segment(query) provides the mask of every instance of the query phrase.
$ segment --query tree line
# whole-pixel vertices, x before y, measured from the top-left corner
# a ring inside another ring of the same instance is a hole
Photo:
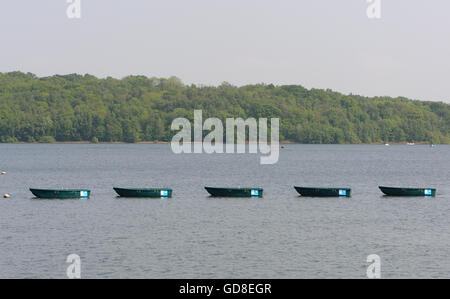
[[[303,143],[354,143],[417,142],[450,143],[450,105],[440,102],[426,102],[403,98],[375,97],[370,98],[356,95],[346,95],[330,90],[307,89],[299,85],[276,86],[271,84],[260,84],[237,87],[224,82],[219,86],[184,85],[179,78],[150,78],[143,76],[130,76],[120,79],[108,77],[103,79],[88,75],[71,74],[40,77],[30,73],[12,72],[0,74],[0,142],[33,142],[74,141],[110,142],[170,141],[175,132],[170,129],[172,121],[179,116],[193,120],[194,109],[202,109],[204,118],[216,117],[224,121],[229,117],[280,118],[280,141],[289,141]]]

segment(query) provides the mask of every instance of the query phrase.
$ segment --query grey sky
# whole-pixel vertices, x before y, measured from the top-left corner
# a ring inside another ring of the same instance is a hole
[[[341,92],[375,96],[405,96],[416,99],[450,101],[450,0],[382,0],[382,19],[370,20],[365,13],[369,3],[364,0],[125,0],[82,0],[82,19],[68,19],[66,15],[67,0],[0,0],[0,73],[17,70],[34,73],[40,76],[73,73],[89,73],[100,77],[111,76],[119,78],[131,74],[163,77],[178,76],[186,83],[217,85],[224,81],[237,85],[253,83],[300,84],[308,88],[330,88]]]

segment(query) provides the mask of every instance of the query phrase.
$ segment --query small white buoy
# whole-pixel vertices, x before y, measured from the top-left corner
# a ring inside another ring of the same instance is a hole
[[[10,194],[6,193],[6,195],[5,193],[3,197],[5,198],[9,198],[12,196]]]
[[[6,173],[7,172],[3,171],[2,170],[1,175],[6,175]]]

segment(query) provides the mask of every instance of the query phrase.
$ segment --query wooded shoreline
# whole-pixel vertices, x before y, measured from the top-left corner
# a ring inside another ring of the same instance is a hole
[[[16,142],[10,143],[0,142],[0,144],[69,144],[67,145],[74,144],[104,144],[108,145],[108,144],[112,145],[117,144],[169,144],[172,142],[164,141],[141,141],[132,143],[128,142],[102,142],[80,141],[65,141],[61,142],[55,141],[57,142],[44,143],[46,142]],[[340,144],[333,143],[323,144],[325,143],[320,144],[302,143],[288,141],[279,142],[280,145],[385,145],[385,143],[356,143],[358,144],[352,143],[338,143]],[[413,144],[409,144],[404,142],[395,143],[390,143],[387,145],[407,145],[411,146],[418,145],[430,145],[430,143],[424,142],[417,142]],[[437,145],[448,145],[444,143],[442,144],[434,144]],[[194,144],[194,142],[191,143]],[[245,143],[248,144],[248,142]],[[267,143],[270,144],[270,142]]]
[[[107,78],[100,79],[90,75],[57,75],[40,78],[30,73],[14,72],[0,74],[0,142],[7,143],[26,142],[30,143],[77,142],[81,141],[134,143],[139,142],[169,142],[177,132],[170,129],[175,118],[185,118],[192,121],[195,110],[202,110],[203,118],[217,118],[223,122],[228,118],[268,118],[278,118],[280,122],[279,142],[307,144],[370,144],[399,143],[450,144],[450,104],[388,97],[366,97],[355,95],[345,95],[331,90],[307,89],[299,85],[276,86],[272,84],[257,84],[238,87],[224,82],[219,86],[208,86],[184,85],[179,78],[149,78],[142,76],[129,76],[122,79]]]

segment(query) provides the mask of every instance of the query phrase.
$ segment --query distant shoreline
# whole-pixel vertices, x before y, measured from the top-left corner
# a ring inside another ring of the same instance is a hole
[[[79,141],[66,141],[60,142],[52,142],[51,143],[45,142],[24,142],[0,143],[1,144],[169,144],[172,142],[162,141],[144,141],[132,143],[124,142],[101,142]],[[301,143],[289,141],[278,142],[281,145],[287,145],[291,144],[292,145],[385,145],[385,143],[378,142],[372,143],[357,143],[353,144],[349,143]],[[411,144],[406,142],[392,142],[387,145],[409,145],[411,146],[416,145],[429,145],[432,143],[424,142],[416,142]],[[191,143],[194,144],[195,142]],[[248,144],[248,142],[245,143]]]

